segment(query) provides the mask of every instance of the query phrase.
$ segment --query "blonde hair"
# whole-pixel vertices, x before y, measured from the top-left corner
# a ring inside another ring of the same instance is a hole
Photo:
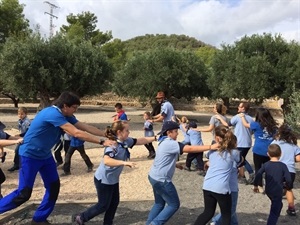
[[[126,124],[129,124],[125,121],[119,121],[121,120],[113,122],[111,126],[107,126],[106,130],[105,131],[105,136],[110,140],[117,140],[117,131],[123,131],[125,127]]]
[[[182,116],[180,120],[181,123],[188,123],[189,121],[187,117],[186,116]]]

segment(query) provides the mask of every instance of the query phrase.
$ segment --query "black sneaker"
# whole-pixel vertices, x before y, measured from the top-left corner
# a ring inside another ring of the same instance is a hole
[[[94,165],[92,164],[89,168],[88,166],[87,172],[92,172],[93,170]]]
[[[3,152],[3,154],[1,158],[1,162],[4,163],[6,158],[7,153],[5,152]]]
[[[156,155],[156,153],[155,152],[151,152],[147,157],[149,159],[154,159]]]
[[[60,175],[61,176],[64,177],[62,176],[67,176],[71,175],[71,172],[65,172]]]
[[[186,166],[184,166],[183,169],[187,171],[191,171],[191,168]]]
[[[295,209],[287,209],[286,212],[289,216],[296,216],[296,212]]]
[[[62,162],[56,162],[56,167],[58,167],[64,163]]]
[[[14,166],[8,169],[9,172],[13,172],[14,171],[19,170],[19,166],[14,165]]]

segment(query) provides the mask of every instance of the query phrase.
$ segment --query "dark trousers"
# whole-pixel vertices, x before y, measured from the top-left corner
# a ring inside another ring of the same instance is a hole
[[[0,186],[1,186],[2,182],[3,184],[6,179],[6,177],[1,168],[0,169]]]
[[[264,156],[253,153],[253,160],[255,168],[255,176],[264,163],[268,162],[271,159],[267,156]],[[263,185],[262,178],[258,181],[258,185],[262,187]]]
[[[19,154],[19,150],[20,144],[17,144],[16,148],[15,149],[14,157],[13,162],[14,162],[14,166],[19,167],[20,167],[20,159],[18,158],[20,158]]]
[[[64,141],[57,144],[55,144],[57,145],[53,148],[57,150],[55,151],[54,155],[56,162],[61,163],[63,163],[63,159],[62,157],[61,150],[64,149],[65,155],[66,155],[70,146],[70,140],[64,140]]]
[[[194,225],[206,225],[211,219],[214,215],[216,208],[218,202],[220,208],[222,217],[222,221],[221,224],[224,225],[230,225],[231,223],[231,206],[232,202],[230,194],[220,194],[205,190],[203,190],[204,200],[204,212],[198,216],[197,220],[195,221]]]
[[[197,169],[202,170],[204,169],[203,154],[203,152],[199,153],[188,153],[187,156],[186,161],[186,165],[189,169],[191,166],[191,164],[194,159],[198,160],[197,161]]]
[[[144,145],[147,149],[149,152],[150,153],[156,152],[155,151],[154,147],[152,143],[149,143]]]
[[[90,159],[86,153],[85,150],[84,145],[80,145],[82,146],[75,146],[77,147],[70,146],[68,150],[65,158],[65,162],[63,166],[64,172],[70,172],[71,164],[71,160],[72,156],[76,150],[78,150],[82,158],[86,164],[88,168],[93,167],[93,165]]]
[[[276,196],[272,196],[267,194],[270,200],[271,200],[271,204],[270,213],[268,218],[267,225],[276,225],[282,209],[283,204],[282,201],[282,195]]]
[[[105,212],[103,225],[111,225],[113,224],[113,220],[120,200],[119,187],[119,183],[111,185],[101,183],[101,180],[97,180],[94,176],[94,180],[95,186],[97,191],[98,201],[95,205],[92,206],[82,213],[80,215],[83,222],[86,222],[98,215]]]

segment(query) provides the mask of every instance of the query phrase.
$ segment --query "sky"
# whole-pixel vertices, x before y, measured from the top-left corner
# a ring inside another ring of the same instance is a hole
[[[114,38],[126,40],[147,34],[181,34],[193,37],[208,44],[218,47],[222,44],[232,44],[246,35],[269,33],[276,35],[280,34],[285,40],[289,41],[293,40],[300,43],[300,0],[48,0],[48,2],[58,7],[52,9],[52,14],[59,18],[53,18],[54,32],[57,32],[62,25],[68,25],[65,18],[72,13],[75,15],[88,11],[95,14],[98,19],[97,27],[101,32],[111,31]],[[32,28],[40,25],[40,31],[45,37],[49,37],[50,31],[50,16],[46,13],[51,13],[50,5],[43,0],[19,0],[20,4],[25,4],[24,12],[25,16],[30,22]]]

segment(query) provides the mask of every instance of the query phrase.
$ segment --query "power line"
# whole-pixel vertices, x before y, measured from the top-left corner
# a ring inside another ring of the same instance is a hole
[[[49,35],[50,39],[52,37],[54,33],[54,29],[55,25],[53,23],[53,18],[59,19],[58,18],[58,17],[53,14],[53,9],[58,8],[59,8],[59,7],[47,1],[44,1],[44,3],[48,4],[50,7],[50,12],[44,12],[44,14],[48,14],[50,17],[50,31]]]

